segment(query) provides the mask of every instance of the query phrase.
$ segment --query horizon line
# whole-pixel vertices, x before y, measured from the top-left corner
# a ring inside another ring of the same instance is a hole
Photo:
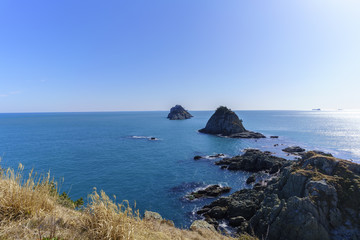
[[[12,114],[31,113],[101,113],[122,112],[168,112],[171,110],[105,110],[101,111],[94,110],[96,111],[38,111],[30,112],[32,111],[16,112],[0,112],[0,114]],[[345,112],[349,112],[360,111],[360,109],[323,109],[319,110],[315,109],[230,109],[233,111],[303,111],[320,112],[324,112],[335,111],[340,112],[344,111]],[[200,111],[198,112],[204,111],[202,112],[209,111],[214,111],[217,109],[203,110],[195,110],[185,109],[188,111]]]

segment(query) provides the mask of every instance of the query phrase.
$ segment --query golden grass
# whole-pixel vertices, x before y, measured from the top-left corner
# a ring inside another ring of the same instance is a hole
[[[103,239],[120,240],[124,239],[155,240],[171,240],[176,239],[183,240],[187,239],[200,240],[206,239],[219,240],[235,239],[206,229],[194,231],[175,228],[169,221],[149,220],[142,220],[139,215],[139,212],[130,208],[127,202],[120,204],[115,203],[101,190],[99,194],[96,190],[89,196],[89,202],[87,206],[80,211],[75,209],[63,206],[56,191],[54,192],[54,185],[50,178],[50,175],[40,178],[36,178],[31,172],[25,180],[22,176],[23,167],[20,165],[18,173],[10,169],[5,171],[0,169],[0,239],[42,239],[40,240],[49,239],[57,240],[64,239],[90,239],[97,240]],[[243,235],[237,239],[256,239],[247,235]]]

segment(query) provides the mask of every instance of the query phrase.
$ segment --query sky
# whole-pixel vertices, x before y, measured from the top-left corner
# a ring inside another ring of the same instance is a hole
[[[223,104],[235,110],[296,110],[317,108],[328,109],[360,109],[360,0],[256,0],[252,1],[230,0],[118,0],[114,1],[72,0],[51,1],[45,0],[0,0],[0,112],[66,112],[89,111],[135,111],[166,110],[178,103],[190,110],[211,110]]]

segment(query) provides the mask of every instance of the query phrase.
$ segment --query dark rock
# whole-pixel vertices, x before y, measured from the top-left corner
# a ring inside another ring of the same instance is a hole
[[[264,190],[266,186],[260,183],[256,183],[255,185],[254,183],[253,189],[259,191]]]
[[[222,166],[219,168],[223,169],[227,169],[227,166]]]
[[[245,221],[241,223],[240,226],[237,227],[236,230],[237,228],[237,232],[238,234],[242,234],[246,233],[247,229],[248,229],[249,225],[247,221]]]
[[[229,137],[234,138],[266,138],[263,134],[255,132],[250,131],[246,131],[244,132],[238,133],[229,135]]]
[[[270,136],[270,138],[278,138],[280,136]]]
[[[219,154],[211,155],[208,157],[213,158],[220,158],[225,156],[225,155],[221,153]]]
[[[212,155],[203,157],[203,156],[198,155],[194,156],[194,160],[198,160],[204,158],[221,158],[225,156],[224,154],[220,153],[218,154]]]
[[[208,212],[210,209],[211,208],[203,208],[199,210],[196,212],[196,213],[200,215],[201,214]]]
[[[230,158],[225,158],[219,161],[215,162],[216,165],[227,165],[229,170],[240,170],[252,172],[264,171],[268,171],[274,173],[278,171],[282,166],[288,162],[288,160],[274,156],[272,156],[270,152],[263,152],[259,150],[255,149],[247,149],[243,155]]]
[[[216,219],[212,218],[207,215],[205,217],[205,221],[210,224],[213,225],[217,230],[219,226],[219,224]]]
[[[229,225],[233,227],[236,227],[241,226],[242,223],[247,221],[246,220],[245,218],[241,216],[236,216],[238,217],[230,218],[229,221]]]
[[[223,136],[226,136],[234,138],[264,138],[265,136],[259,133],[248,131],[243,126],[242,122],[235,113],[226,107],[220,106],[211,117],[207,123],[205,128],[199,130],[199,132]]]
[[[295,172],[290,173],[287,180],[285,184],[282,188],[282,190],[279,195],[283,198],[287,199],[288,198],[293,196],[302,197],[303,197],[306,183],[308,178],[300,173],[299,173],[295,171]]]
[[[222,187],[218,185],[210,185],[204,189],[200,189],[200,190],[193,192],[186,196],[189,200],[195,200],[193,199],[212,197],[216,197],[222,194],[230,192],[231,188],[229,187]]]
[[[315,150],[313,150],[314,153],[329,157],[333,157],[334,156],[330,153],[326,153],[321,151]]]
[[[253,174],[246,180],[246,184],[250,184],[254,182],[255,182],[256,178],[256,176],[257,175]]]
[[[156,140],[156,138],[155,137],[151,137],[150,140]]]
[[[212,208],[207,212],[207,214],[208,216],[215,219],[220,219],[224,218],[227,212],[228,208],[224,207],[216,206]]]
[[[188,119],[192,117],[194,117],[180,105],[176,105],[176,106],[171,108],[170,113],[169,113],[167,118],[169,118],[171,120],[181,120]]]
[[[236,192],[227,197],[220,198],[203,208],[201,212],[204,216],[211,216],[218,221],[213,220],[213,224],[217,225],[220,220],[228,220],[230,226],[235,227],[238,233],[246,232],[250,233],[254,232],[261,240],[265,235],[269,239],[293,239],[298,240],[303,239],[307,240],[324,239],[360,239],[360,207],[359,203],[360,195],[360,165],[349,161],[338,159],[320,152],[311,151],[303,154],[301,159],[294,161],[288,161],[279,168],[278,177],[274,177],[265,184],[256,183],[253,189],[244,189]],[[266,158],[268,154],[260,154],[261,158]],[[232,161],[228,159],[226,164]]]
[[[293,147],[288,147],[284,149],[281,150],[288,153],[298,153],[305,152],[305,149],[302,148],[298,146],[291,146]]]
[[[209,205],[204,207],[202,213],[203,215],[207,215],[216,219],[221,219],[225,218],[227,219],[239,216],[249,219],[255,214],[256,210],[260,207],[260,203],[263,197],[263,191],[258,191],[251,189],[243,189],[233,194],[228,197],[223,197],[213,202]]]

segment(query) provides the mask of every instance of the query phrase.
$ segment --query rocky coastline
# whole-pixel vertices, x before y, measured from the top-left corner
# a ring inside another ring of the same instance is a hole
[[[224,106],[220,106],[211,117],[206,124],[205,128],[199,130],[200,134],[201,133],[211,134],[225,137],[236,138],[266,138],[263,134],[246,130],[238,116],[232,110]]]
[[[253,149],[248,149],[243,155],[219,160],[215,164],[232,171],[245,171],[254,173],[247,181],[253,188],[239,190],[226,197],[221,197],[196,212],[216,229],[220,230],[220,223],[224,221],[240,234],[246,233],[255,235],[261,239],[306,239],[310,240],[321,239],[360,239],[360,165],[349,161],[336,158],[328,154],[317,151],[303,152],[299,160],[288,160],[274,156],[271,153]],[[257,178],[257,174],[266,173],[268,177],[264,179]]]

